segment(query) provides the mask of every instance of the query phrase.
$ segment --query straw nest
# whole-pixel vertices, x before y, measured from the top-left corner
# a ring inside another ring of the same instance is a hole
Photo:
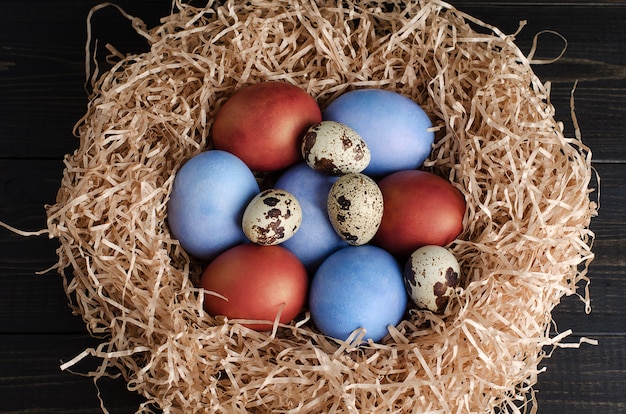
[[[568,334],[553,334],[551,312],[564,295],[574,294],[581,281],[586,283],[593,234],[588,228],[597,206],[590,198],[591,154],[578,138],[566,138],[549,99],[549,88],[538,79],[512,37],[437,0],[305,2],[251,0],[196,8],[175,1],[172,13],[152,30],[133,18],[135,30],[150,41],[147,53],[123,57],[94,83],[88,111],[75,128],[81,146],[65,159],[65,171],[56,204],[47,207],[49,233],[60,240],[59,262],[70,304],[82,317],[90,333],[103,340],[97,349],[88,349],[62,367],[67,368],[90,354],[102,359],[96,377],[119,370],[132,389],[148,399],[137,411],[148,411],[155,407],[168,413],[219,412],[369,413],[380,412],[445,413],[531,411],[540,362]],[[435,121],[437,140],[424,168],[448,178],[467,198],[464,231],[450,246],[461,264],[465,286],[443,316],[414,310],[380,343],[358,344],[358,334],[345,342],[334,341],[316,332],[306,312],[289,326],[275,325],[273,332],[254,332],[235,322],[213,317],[203,312],[202,292],[195,286],[202,264],[191,261],[168,231],[166,205],[174,174],[184,161],[211,146],[210,123],[223,102],[242,86],[266,80],[279,80],[299,85],[317,99],[322,107],[346,90],[375,86],[403,93],[419,103]]]

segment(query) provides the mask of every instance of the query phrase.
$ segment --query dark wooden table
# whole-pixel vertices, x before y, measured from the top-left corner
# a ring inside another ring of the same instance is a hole
[[[626,1],[558,1],[511,2],[501,1],[453,1],[454,6],[498,27],[505,33],[516,33],[521,19],[529,22],[517,37],[517,45],[528,54],[535,34],[543,30],[555,31],[567,39],[567,48],[560,62],[534,67],[543,81],[553,82],[552,100],[569,136],[574,134],[568,99],[576,80],[576,111],[584,142],[593,149],[593,164],[601,177],[601,212],[591,225],[597,236],[594,248],[596,257],[590,269],[592,312],[586,315],[584,305],[577,297],[565,297],[554,313],[560,331],[572,329],[568,342],[577,342],[582,336],[598,340],[598,346],[584,344],[578,349],[560,349],[541,364],[545,368],[536,387],[540,413],[626,413],[626,225],[626,37]],[[84,114],[88,97],[83,88],[87,13],[97,0],[0,0],[0,220],[27,231],[45,228],[44,204],[54,202],[63,167],[62,157],[76,148],[79,141],[71,135],[74,123]],[[57,242],[46,237],[22,237],[0,227],[0,413],[101,413],[101,402],[110,413],[133,413],[143,399],[127,390],[122,379],[101,379],[96,386],[89,378],[61,371],[59,366],[98,341],[87,335],[80,318],[70,314],[60,278],[53,272],[44,275],[36,274],[55,263]],[[93,33],[100,43],[113,43],[121,52],[141,52],[147,46],[115,8],[105,8],[93,19]],[[121,0],[116,3],[151,26],[170,11],[170,0]],[[536,58],[557,57],[565,44],[557,35],[541,35]],[[96,366],[96,361],[83,360],[75,369],[85,373]]]

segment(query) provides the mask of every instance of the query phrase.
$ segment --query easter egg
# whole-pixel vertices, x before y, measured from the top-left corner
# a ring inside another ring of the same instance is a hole
[[[300,205],[297,199],[287,191],[275,189],[267,189],[255,196],[250,202],[244,211],[242,221],[242,229],[249,240],[257,244],[264,245],[273,245],[282,243],[292,237],[298,229],[301,223],[302,217],[302,213]]]
[[[274,319],[278,317],[280,323],[286,324],[295,318],[302,309],[306,300],[308,287],[308,278],[306,270],[300,261],[291,253],[280,246],[263,246],[249,243],[236,246],[226,251],[213,260],[206,268],[201,276],[200,285],[205,291],[203,307],[212,316],[225,316],[231,319],[242,319],[245,326],[259,331],[272,329]]]
[[[378,182],[379,187],[383,195],[384,201],[384,211],[380,226],[372,242],[397,256],[407,257],[419,247],[426,245],[437,245],[444,246],[452,242],[463,231],[463,221],[466,205],[463,195],[447,180],[430,172],[415,170],[405,170],[388,175]]]
[[[332,121],[322,121],[309,128],[302,141],[302,154],[307,164],[314,169],[332,175],[338,175],[362,172],[370,162],[370,151],[363,139],[352,129],[342,124]]]
[[[343,176],[333,184],[329,192],[327,203],[328,214],[332,225],[339,236],[351,245],[363,245],[371,240],[379,227],[383,213],[383,196],[375,181],[366,175],[358,173],[351,173]]]
[[[356,131],[366,143],[371,153],[371,159],[369,165],[361,172],[373,176],[380,176],[404,169],[415,169],[421,166],[430,153],[434,138],[434,133],[430,130],[432,123],[425,111],[415,102],[409,98],[394,91],[379,89],[359,89],[344,93],[330,103],[324,111],[323,116],[324,120],[334,121],[346,125]]]
[[[295,254],[310,271],[315,270],[323,260],[333,252],[348,245],[334,230],[328,216],[327,209],[327,198],[331,187],[338,177],[321,173],[312,169],[305,163],[301,162],[287,169],[275,182],[274,187],[288,191],[296,197],[300,204],[302,212],[302,220],[299,228],[293,236],[280,244]]]
[[[227,152],[218,150],[209,150],[201,153],[188,160],[176,173],[167,205],[167,222],[173,237],[178,240],[185,251],[189,254],[203,260],[210,260],[225,250],[235,245],[246,241],[246,237],[241,228],[242,213],[249,202],[260,190],[253,173],[239,158]]]
[[[451,298],[455,293],[455,289],[459,284],[460,266],[454,255],[445,247],[428,245],[420,248],[413,252],[407,262],[403,273],[408,294],[413,302],[420,308],[429,310],[435,313],[443,313]]]
[[[271,171],[283,169],[302,160],[300,145],[302,137],[310,126],[321,121],[321,111],[314,98],[301,88],[285,82],[267,81],[243,87],[227,100],[217,113],[211,130],[213,143],[215,148],[229,151],[241,158],[254,171]]]
[[[355,329],[364,328],[366,332],[364,338],[379,341],[388,334],[388,327],[396,325],[402,320],[408,300],[403,280],[402,270],[394,257],[380,248],[369,245],[349,246],[337,251],[328,257],[320,266],[312,279],[309,296],[309,303],[312,320],[318,329],[327,336],[345,341]]]

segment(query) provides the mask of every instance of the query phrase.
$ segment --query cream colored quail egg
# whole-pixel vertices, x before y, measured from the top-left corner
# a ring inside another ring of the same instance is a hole
[[[427,309],[435,313],[444,313],[450,299],[455,293],[459,284],[460,266],[454,255],[444,247],[436,245],[426,245],[413,252],[406,264],[404,271],[404,279],[408,294],[416,305],[423,309]]]
[[[329,192],[327,200],[327,206],[330,222],[339,236],[351,245],[364,245],[372,239],[380,225],[383,212],[383,200],[382,193],[374,180],[364,174],[352,173],[341,177],[334,183]]]
[[[242,219],[242,229],[247,238],[254,243],[261,245],[274,245],[282,243],[292,237],[300,226],[302,219],[302,210],[300,204],[293,194],[283,190],[275,189],[268,189],[256,195],[249,203],[244,211]]]
[[[349,173],[355,173],[363,171],[369,164],[371,157],[368,146],[358,133],[351,128],[338,122],[330,121],[323,121],[310,127],[304,137],[302,143],[302,154],[307,164],[314,169],[332,175],[341,175]]]

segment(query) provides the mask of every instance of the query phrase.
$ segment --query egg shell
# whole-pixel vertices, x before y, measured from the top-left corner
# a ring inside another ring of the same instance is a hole
[[[367,168],[362,172],[371,176],[381,176],[396,171],[407,169],[415,169],[421,166],[430,153],[434,138],[434,133],[431,129],[432,123],[425,111],[414,101],[408,97],[393,91],[381,89],[359,89],[347,92],[341,95],[329,104],[323,112],[323,120],[335,121],[343,124],[355,130],[367,144],[371,153],[371,160]]]
[[[364,245],[373,238],[381,223],[383,212],[383,198],[382,193],[375,181],[366,175],[359,173],[351,173],[341,177],[334,183],[329,192],[327,203],[328,214],[332,225],[339,236],[351,245]]]
[[[300,227],[294,236],[280,245],[289,250],[299,258],[309,271],[313,273],[325,258],[337,250],[348,245],[334,230],[327,213],[327,199],[329,191],[333,184],[339,177],[332,176],[313,170],[303,161],[289,168],[276,180],[274,187],[286,190],[293,194],[300,203],[303,215]]]
[[[250,243],[238,245],[224,252],[208,264],[201,276],[200,285],[205,291],[203,307],[212,316],[223,315],[230,319],[249,320],[244,325],[252,329],[263,331],[272,329],[272,322],[280,315],[279,321],[286,324],[298,315],[306,302],[309,282],[306,270],[296,256],[280,246],[262,246]]]
[[[267,189],[254,197],[247,206],[243,213],[242,222],[242,228],[247,238],[254,243],[261,245],[274,245],[282,243],[292,237],[298,229],[302,220],[302,211],[299,203],[295,196],[285,190],[275,189]]]
[[[322,120],[321,110],[314,98],[298,86],[282,81],[266,81],[245,86],[235,92],[221,107],[215,117],[211,129],[212,141],[215,148],[231,152],[239,157],[254,171],[274,171],[282,169],[301,161],[300,145],[302,137],[310,126]]]
[[[403,318],[408,300],[402,277],[402,269],[394,257],[379,247],[367,245],[361,246],[349,246],[335,252],[322,263],[312,279],[309,296],[309,304],[312,320],[319,330],[326,335],[345,341],[355,329],[362,328],[366,329],[365,340],[379,341],[388,334],[388,327],[397,325]]]
[[[220,150],[210,150],[201,153],[188,160],[176,173],[167,206],[167,221],[173,237],[178,239],[185,252],[202,260],[210,260],[230,247],[248,241],[241,228],[241,220],[243,212],[249,202],[259,191],[259,186],[251,170],[236,155]]]
[[[435,245],[446,246],[455,240],[463,230],[463,223],[466,207],[465,199],[462,193],[449,181],[433,173],[420,170],[403,170],[389,175],[378,181],[385,202],[383,216],[380,226],[372,243],[381,247],[398,257],[407,258],[418,248],[427,245]]]
[[[302,140],[302,155],[309,166],[314,169],[332,175],[341,175],[349,173],[357,173],[363,171],[369,164],[371,157],[369,149],[359,134],[350,127],[334,121],[323,121],[310,127]]]
[[[435,313],[444,313],[450,299],[454,295],[459,284],[460,266],[454,255],[446,248],[434,245],[428,245],[420,248],[413,252],[407,262],[403,273],[406,289],[413,302],[420,308],[429,310]]]

